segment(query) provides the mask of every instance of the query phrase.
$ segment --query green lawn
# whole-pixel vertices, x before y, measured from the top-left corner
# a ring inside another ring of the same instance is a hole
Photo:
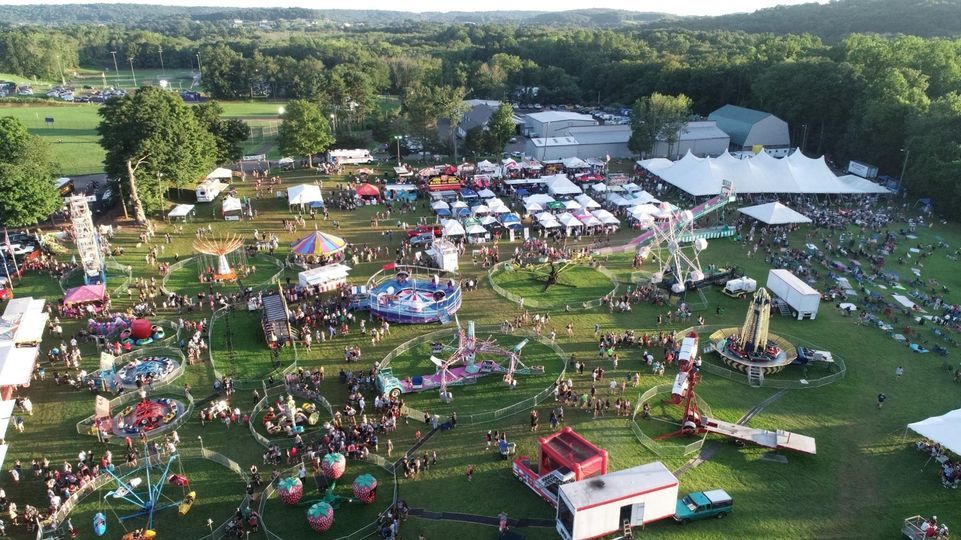
[[[201,292],[209,293],[217,291],[231,293],[238,291],[241,283],[245,286],[261,288],[269,284],[270,279],[281,270],[283,262],[276,258],[265,253],[259,253],[252,257],[237,255],[227,257],[232,264],[232,269],[238,271],[244,263],[238,262],[246,260],[246,265],[253,270],[246,276],[235,282],[201,283],[198,276],[209,266],[216,266],[216,256],[196,255],[182,266],[172,271],[168,277],[165,286],[170,290],[184,294],[195,295]]]
[[[556,283],[548,286],[548,275],[551,271],[549,265],[519,268],[511,264],[493,275],[494,282],[509,293],[523,299],[524,305],[531,308],[547,310],[580,309],[585,302],[595,302],[612,291],[616,287],[609,278],[600,272],[587,266],[573,265],[565,268],[562,263],[555,266],[559,271]]]
[[[912,449],[913,435],[903,438],[905,424],[956,408],[961,390],[941,368],[945,360],[957,367],[960,350],[899,314],[898,329],[909,326],[931,345],[942,342],[951,350],[948,357],[914,354],[877,328],[860,326],[825,302],[815,322],[773,317],[770,331],[809,342],[845,358],[847,376],[826,387],[787,391],[750,421],[750,426],[785,429],[816,437],[818,455],[786,454],[787,465],[763,459],[768,452],[711,436],[708,441],[717,454],[680,477],[682,492],[720,487],[733,494],[737,502],[730,519],[705,521],[683,529],[667,521],[647,526],[643,535],[679,538],[747,538],[896,537],[903,517],[916,514],[936,514],[953,526],[957,520],[957,491],[942,489],[933,465],[922,470],[926,457]],[[505,510],[514,518],[552,518],[553,510],[511,476],[510,465],[484,446],[487,429],[504,430],[526,456],[536,454],[536,438],[549,430],[546,420],[553,402],[539,405],[542,420],[539,433],[530,433],[526,411],[484,424],[460,424],[455,430],[437,432],[417,453],[437,451],[439,464],[415,479],[399,479],[399,496],[415,508],[495,516]],[[593,328],[597,323],[603,332],[633,329],[639,334],[686,327],[690,322],[656,328],[656,317],[669,308],[637,304],[629,313],[612,313],[606,308],[564,314],[563,305],[598,298],[610,291],[607,278],[597,292],[554,286],[544,295],[534,284],[527,301],[545,299],[554,306],[546,332],[556,326],[559,346],[587,362],[587,372],[598,365],[605,369],[605,380],[640,373],[640,384],[623,397],[633,402],[642,390],[672,381],[674,373],[656,376],[640,361],[640,348],[621,348],[619,366],[598,357]],[[102,450],[93,439],[75,434],[74,424],[92,413],[93,395],[54,383],[49,377],[25,390],[34,401],[35,415],[27,418],[25,433],[8,432],[6,467],[46,455],[54,463],[75,459],[80,449]],[[297,349],[298,364],[307,369],[324,366],[327,376],[321,391],[336,409],[344,405],[348,388],[336,376],[341,369],[363,370],[407,340],[441,327],[392,325],[391,335],[377,345],[357,332]],[[242,498],[240,482],[224,468],[193,461],[184,465],[200,498],[189,516],[163,515],[157,524],[161,533],[197,538],[207,517],[218,523],[227,518]],[[217,369],[245,380],[263,377],[273,370],[256,313],[238,311],[231,314],[229,348],[223,320],[215,322],[210,342]],[[254,229],[276,233],[282,246],[314,230],[315,223],[289,234],[280,223],[291,216],[283,200],[253,199],[260,216],[255,221],[225,222],[204,213],[181,231],[158,221],[156,232],[174,237],[161,254],[162,262],[190,253],[195,228],[209,223],[215,234],[234,232],[249,239]],[[961,226],[940,223],[917,231],[918,240],[903,239],[887,262],[910,292],[911,266],[907,248],[941,239],[949,244],[924,260],[923,279],[934,278],[949,289],[945,300],[961,304],[961,272],[948,256],[961,245]],[[442,414],[455,410],[461,415],[517,401],[548,385],[549,376],[520,378],[516,397],[494,375],[474,385],[455,388],[453,406],[440,405],[436,392],[408,396],[410,405]],[[566,423],[609,451],[612,469],[621,469],[657,459],[636,441],[625,418],[607,414],[595,420],[587,411],[567,409]],[[178,430],[186,448],[203,444],[246,467],[261,463],[261,451],[246,426],[202,425],[194,418]],[[316,221],[319,229],[337,233],[357,245],[387,245],[392,253],[400,244],[400,234],[384,235],[400,221],[414,222],[429,211],[424,207],[371,229],[370,218],[379,208],[365,207],[349,213],[331,209],[331,221]],[[776,391],[706,375],[697,389],[717,418],[733,422]],[[484,278],[478,290],[466,293],[458,319],[493,326],[519,313],[519,307],[495,293]],[[746,258],[747,244],[716,239],[700,257],[704,265],[737,266],[763,284],[770,265],[762,254]],[[412,518],[403,524],[402,537],[482,539],[496,536],[494,527]],[[285,508],[271,500],[264,517],[268,526],[284,539],[310,536],[303,508]],[[698,312],[712,325],[740,326],[747,303],[708,289],[708,306]],[[136,231],[124,225],[113,241],[126,249],[117,262],[134,266],[134,278],[160,277],[143,259],[151,245],[138,246]],[[390,499],[386,488],[372,507],[348,505],[337,511],[336,535],[364,525]],[[31,477],[14,485],[5,474],[0,484],[17,504],[45,505],[44,487]],[[419,418],[415,418],[381,441],[380,455],[386,455],[386,438],[394,444],[393,460],[416,442],[416,432],[426,430]],[[199,399],[210,398],[214,371],[207,361],[189,367],[181,382],[190,384]],[[55,303],[61,292],[52,279],[32,272],[20,282],[17,295],[37,294]],[[432,371],[423,347],[394,360],[393,369],[414,374]],[[309,171],[284,173],[285,185],[323,179],[325,196],[334,197],[340,178],[318,177]],[[359,285],[391,259],[382,257],[352,266],[351,282]],[[544,346],[532,343],[523,351],[525,362],[543,355],[550,375],[560,366]],[[630,257],[613,257],[603,263],[625,283],[632,273]],[[250,388],[231,396],[231,405],[249,411],[255,400]],[[85,531],[96,502],[94,498],[75,514],[74,525]],[[803,227],[789,236],[792,247],[822,240]],[[355,345],[363,349],[363,363],[343,364],[343,347]],[[85,343],[82,367],[90,372],[100,363],[95,349]],[[551,528],[526,527],[518,532],[533,539],[557,537]],[[466,257],[461,262],[463,275],[483,278],[485,270]],[[680,413],[672,406],[657,404],[657,416],[670,420]],[[579,392],[589,389],[590,377],[571,375]],[[86,325],[84,321],[64,323],[68,337]],[[817,288],[825,289],[829,271],[819,266]],[[193,280],[186,277],[175,286],[195,295]],[[687,462],[686,457],[662,460],[672,471]],[[517,243],[500,242],[501,258],[507,259]],[[883,391],[889,398],[883,410],[876,409],[875,396]],[[477,466],[473,482],[468,483],[463,472],[469,463]],[[890,299],[891,291],[866,282],[865,287]],[[211,317],[207,309],[181,316],[193,320]],[[653,434],[669,431],[671,424],[644,426]],[[368,466],[351,462],[346,479]],[[293,349],[283,350],[282,366],[293,362]],[[48,335],[42,346],[45,351],[61,341]],[[504,345],[513,345],[518,336],[497,336]],[[181,315],[168,310],[155,319],[175,319]],[[240,194],[253,196],[250,184],[239,184]],[[390,485],[384,472],[374,472],[383,487]],[[131,304],[122,296],[114,300],[119,310]],[[893,373],[899,364],[907,371],[899,381]],[[569,322],[576,328],[572,339],[563,330]],[[30,538],[21,527],[13,537]],[[633,233],[624,230],[616,238],[624,240]],[[527,304],[532,314],[546,311]]]

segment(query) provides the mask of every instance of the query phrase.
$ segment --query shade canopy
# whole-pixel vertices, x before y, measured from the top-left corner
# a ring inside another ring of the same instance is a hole
[[[376,197],[380,195],[380,190],[375,186],[366,182],[365,184],[362,184],[355,189],[357,195],[365,197]]]
[[[309,204],[316,201],[323,202],[321,191],[319,186],[311,184],[301,184],[287,187],[288,199],[289,205],[302,204]]]
[[[551,195],[574,195],[582,193],[581,189],[564,175],[558,175],[544,179],[548,186],[548,190]]]
[[[583,208],[592,209],[601,207],[601,205],[588,195],[584,194],[580,194],[575,197],[575,199]]]
[[[302,255],[332,255],[344,250],[346,247],[347,243],[343,238],[327,233],[319,231],[314,231],[313,233],[295,242],[291,246],[291,252]]]
[[[451,219],[444,222],[443,227],[443,236],[447,237],[450,236],[461,236],[465,235],[465,230],[463,226],[456,220]]]
[[[105,296],[105,286],[102,284],[95,284],[85,285],[73,288],[66,291],[64,299],[64,304],[68,305],[72,305],[103,301]]]
[[[16,386],[29,384],[33,373],[37,356],[39,353],[39,347],[20,347],[13,345],[4,345],[0,347],[0,386]]]
[[[741,208],[738,211],[766,224],[773,225],[801,223],[809,223],[813,220],[778,202],[772,202],[764,204]]]
[[[299,284],[303,287],[310,287],[318,285],[326,285],[332,282],[342,281],[347,279],[351,267],[341,264],[333,264],[315,268],[300,272],[298,275]]]
[[[226,213],[233,211],[238,211],[242,210],[242,204],[241,199],[228,195],[222,199],[222,212]]]
[[[955,454],[961,455],[961,427],[961,409],[957,409],[940,416],[931,417],[927,419],[909,424],[907,427],[918,434],[939,444]]]
[[[172,218],[183,217],[187,217],[194,209],[196,205],[186,204],[178,204],[168,213],[168,217]]]
[[[721,193],[723,181],[731,181],[737,193],[848,194],[879,193],[877,185],[868,181],[870,186],[861,182],[843,181],[832,172],[823,158],[810,158],[795,150],[790,156],[779,159],[762,152],[753,157],[740,159],[726,152],[717,158],[700,158],[689,152],[681,159],[667,166],[661,161],[644,160],[641,165],[661,177],[668,183],[694,196],[714,195]]]

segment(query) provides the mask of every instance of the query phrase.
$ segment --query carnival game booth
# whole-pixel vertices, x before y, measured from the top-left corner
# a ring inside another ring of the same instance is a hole
[[[554,507],[558,505],[558,489],[561,484],[593,478],[607,473],[608,463],[608,453],[587,440],[568,426],[561,430],[539,439],[540,456],[537,471],[532,470],[529,456],[520,456],[514,460],[512,469],[515,476]]]
[[[401,266],[389,264],[370,278],[367,284],[368,293],[366,307],[375,318],[397,323],[418,324],[449,321],[461,306],[462,299],[459,278],[456,274],[435,269],[413,266]]]
[[[369,183],[365,183],[354,188],[355,193],[357,198],[361,200],[365,205],[376,204],[381,199],[381,192],[379,188]]]
[[[195,205],[189,204],[177,204],[167,215],[168,220],[172,221],[178,219],[184,222],[186,222],[192,217],[196,216]]]
[[[632,528],[674,516],[677,504],[679,480],[660,461],[642,465],[559,486],[556,520],[556,529],[561,538],[567,540],[586,540],[623,532],[626,523]]]
[[[288,201],[289,207],[299,206],[301,211],[308,207],[322,207],[324,203],[320,187],[313,184],[301,184],[287,187]]]
[[[332,264],[314,268],[300,272],[298,275],[298,281],[300,286],[305,289],[313,289],[318,292],[327,292],[336,290],[342,286],[346,285],[349,272],[351,268],[343,264]]]
[[[228,195],[224,197],[221,204],[222,206],[222,211],[223,219],[227,221],[238,221],[242,218],[243,212],[243,204],[241,199],[228,194]]]
[[[105,285],[101,283],[95,284],[84,285],[66,290],[66,292],[60,308],[60,312],[63,317],[72,318],[79,318],[99,315],[109,308],[110,299],[106,292]]]

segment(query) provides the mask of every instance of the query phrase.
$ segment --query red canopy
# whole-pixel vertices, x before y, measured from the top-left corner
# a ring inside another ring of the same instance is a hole
[[[105,288],[103,284],[92,284],[77,287],[67,290],[65,295],[64,302],[67,305],[82,304],[86,303],[103,301],[105,296]]]
[[[369,183],[365,183],[357,187],[355,191],[360,196],[372,197],[376,197],[380,195],[380,190],[375,186]]]

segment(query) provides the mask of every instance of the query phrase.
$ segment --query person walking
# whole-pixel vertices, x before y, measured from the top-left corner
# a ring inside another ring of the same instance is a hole
[[[466,470],[466,474],[468,481],[472,481],[472,479],[474,471],[474,465],[470,464],[469,463]]]
[[[886,395],[883,393],[879,393],[877,397],[877,409],[881,409],[886,399]]]
[[[904,371],[903,367],[899,365],[896,369],[896,376],[899,380],[900,379],[904,372]]]

